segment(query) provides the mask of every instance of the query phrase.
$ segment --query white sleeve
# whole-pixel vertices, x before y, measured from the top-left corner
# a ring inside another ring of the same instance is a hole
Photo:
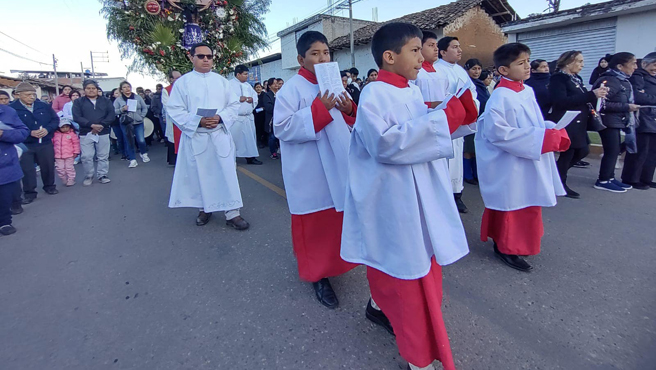
[[[195,114],[195,112],[190,112],[185,98],[186,96],[183,87],[185,81],[179,81],[174,85],[166,105],[167,114],[172,118],[175,125],[185,134],[191,138],[196,132],[202,117]]]
[[[228,88],[229,89],[224,90],[228,93],[224,94],[225,98],[225,106],[222,110],[216,113],[221,117],[223,123],[228,130],[232,126],[237,118],[239,109],[239,96],[238,96]]]
[[[525,158],[533,160],[537,160],[541,157],[542,147],[546,129],[532,126],[528,127],[516,127],[509,125],[508,121],[514,121],[516,118],[497,105],[487,105],[483,118],[483,126],[478,128],[483,132],[485,138],[494,146],[517,157]]]
[[[293,97],[288,96],[288,93],[278,93],[275,102],[273,118],[273,128],[275,136],[280,140],[292,143],[301,143],[318,140],[318,135],[315,133],[311,108],[311,104],[304,108],[298,109],[300,103]],[[287,92],[292,91],[288,89]]]

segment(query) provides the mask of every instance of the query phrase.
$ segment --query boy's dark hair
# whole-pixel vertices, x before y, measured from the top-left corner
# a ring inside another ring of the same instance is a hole
[[[481,74],[478,79],[482,81],[488,78],[491,73],[491,72],[487,70],[483,70],[481,73]]]
[[[609,68],[613,69],[617,69],[617,66],[625,64],[631,61],[635,56],[634,54],[627,52],[620,52],[613,55],[608,62],[609,66]]]
[[[509,43],[503,45],[496,49],[493,55],[494,64],[497,69],[503,66],[509,67],[511,63],[515,61],[522,53],[526,53],[530,55],[531,52],[529,47],[527,45],[520,43]]]
[[[11,98],[9,94],[10,93],[5,92],[7,91],[1,90],[0,91],[0,95],[3,95],[9,97],[7,98]]]
[[[212,53],[213,55],[212,47],[211,49],[210,45],[204,42],[200,42],[200,43],[195,44],[191,47],[190,52],[191,56],[194,56],[198,47],[208,47]]]
[[[442,59],[441,51],[447,51],[450,44],[454,40],[458,41],[460,40],[456,37],[450,36],[445,36],[438,40],[437,44],[438,50],[438,59]]]
[[[471,58],[473,59],[468,59],[465,64],[464,67],[465,70],[469,70],[475,66],[483,67],[481,62],[477,59],[475,58]]]
[[[344,71],[340,71],[340,74],[341,78],[346,77],[347,77],[347,73]]]
[[[305,54],[311,47],[315,42],[320,42],[328,45],[328,41],[325,35],[320,32],[316,31],[307,31],[298,39],[296,47],[298,55],[305,57]]]
[[[250,70],[244,65],[237,65],[235,68],[234,72],[235,76],[244,72],[248,72]]]
[[[357,68],[354,67],[349,70],[349,73],[350,71],[352,78],[354,74],[356,76],[359,75],[359,72]]]
[[[435,39],[437,42],[437,36],[434,32],[428,31],[423,31],[422,44],[422,45],[425,43],[430,39]]]
[[[539,69],[540,64],[548,61],[541,59],[534,59],[530,64],[532,70],[537,70],[538,67]]]
[[[383,66],[383,53],[388,50],[390,50],[398,54],[400,53],[403,46],[410,40],[416,37],[421,39],[424,36],[420,29],[409,23],[396,22],[392,23],[389,23],[381,27],[373,36],[371,44],[371,50],[375,61],[379,68]]]

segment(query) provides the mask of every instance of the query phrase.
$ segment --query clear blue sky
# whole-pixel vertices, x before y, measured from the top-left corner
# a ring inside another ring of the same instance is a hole
[[[90,68],[89,51],[109,51],[111,63],[96,65],[96,71],[106,72],[113,76],[125,76],[130,60],[121,60],[116,45],[107,41],[104,20],[99,14],[100,2],[93,0],[32,0],[28,2],[22,1],[4,1],[2,6],[3,20],[0,24],[0,31],[28,45],[37,51],[31,49],[0,34],[0,48],[27,58],[51,64],[53,52],[58,57],[60,70],[80,71],[80,61],[85,68]],[[403,15],[446,4],[449,0],[429,0],[409,1],[387,0],[364,0],[354,5],[354,18],[372,20],[372,8],[378,8],[378,21],[386,21]],[[294,18],[302,19],[327,5],[327,1],[273,0],[270,9],[264,20],[271,37],[292,23]],[[9,74],[10,69],[48,69],[52,67],[20,59],[0,50],[0,73]],[[522,18],[532,13],[539,13],[547,9],[546,0],[508,0]],[[157,80],[153,77],[130,74],[128,77],[133,84],[153,87]],[[565,9],[582,5],[589,2],[594,3],[603,2],[599,0],[563,0],[560,8]],[[275,42],[269,51],[264,51],[265,55],[278,49],[278,42]],[[345,11],[342,15],[349,15]]]

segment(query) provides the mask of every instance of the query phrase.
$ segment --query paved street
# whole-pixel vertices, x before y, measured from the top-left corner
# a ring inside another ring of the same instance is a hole
[[[239,175],[245,207],[241,214],[253,225],[244,233],[227,228],[222,214],[215,214],[208,226],[195,227],[196,209],[167,209],[167,204],[173,168],[165,165],[165,149],[159,144],[151,150],[152,162],[130,169],[115,157],[110,163],[111,184],[81,187],[81,166],[77,166],[79,184],[71,188],[59,187],[60,194],[51,197],[43,193],[14,220],[19,233],[0,239],[0,370],[64,369],[405,369],[405,362],[398,354],[394,338],[364,318],[368,287],[363,266],[332,281],[341,303],[339,310],[330,311],[316,302],[311,285],[299,281],[291,246],[290,217],[285,199],[271,189],[283,186],[279,163],[263,156],[264,166],[241,166],[257,176]],[[544,210],[545,230],[541,255],[529,259],[536,269],[528,275],[506,267],[493,257],[491,243],[481,243],[478,236],[483,205],[476,187],[467,186],[463,198],[471,210],[463,218],[472,253],[444,270],[444,313],[456,364],[462,370],[507,369],[595,369],[647,370],[656,368],[656,190],[612,194],[592,189],[597,169],[572,169],[570,187],[582,193],[582,200],[561,199],[557,207]]]

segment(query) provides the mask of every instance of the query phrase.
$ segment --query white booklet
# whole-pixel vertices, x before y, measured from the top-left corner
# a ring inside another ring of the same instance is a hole
[[[328,63],[314,64],[315,72],[322,96],[327,90],[330,93],[337,95],[345,91],[343,86],[338,63],[336,62],[330,62]]]
[[[217,111],[217,109],[198,108],[196,115],[202,117],[210,118],[215,116]]]
[[[128,112],[136,112],[138,103],[136,99],[128,99],[127,102]]]
[[[569,125],[580,113],[580,111],[566,111],[566,112],[556,125],[554,129],[558,130],[563,129]]]

